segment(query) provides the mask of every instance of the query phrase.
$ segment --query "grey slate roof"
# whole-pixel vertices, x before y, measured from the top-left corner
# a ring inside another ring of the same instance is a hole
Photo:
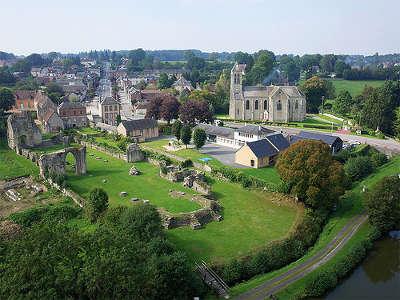
[[[238,132],[257,135],[265,134],[274,133],[274,131],[261,126],[253,125],[246,125],[235,130]]]
[[[308,139],[313,140],[318,140],[323,142],[331,146],[332,145],[334,144],[336,140],[340,140],[340,138],[335,136],[322,134],[318,133],[309,132],[305,131],[301,131],[298,135],[292,137],[291,140],[292,143],[297,141],[300,140]]]
[[[153,119],[136,119],[134,120],[122,120],[121,123],[122,125],[127,131],[138,130],[153,128],[157,127],[158,125],[157,121]]]
[[[286,138],[280,133],[274,133],[267,135],[266,139],[276,147],[280,151],[284,150],[290,146],[290,144]]]
[[[78,102],[63,101],[59,106],[58,108],[60,109],[75,108],[84,108],[83,104],[82,104]]]
[[[252,142],[248,142],[247,145],[255,155],[258,158],[270,156],[274,156],[274,155],[278,154],[278,150],[275,148],[273,146],[267,139],[263,139],[256,141]]]
[[[234,131],[233,129],[224,127],[211,125],[209,124],[205,124],[201,123],[196,126],[196,128],[200,128],[204,130],[205,131],[207,135],[211,135],[220,136],[231,139],[235,138],[234,137]]]

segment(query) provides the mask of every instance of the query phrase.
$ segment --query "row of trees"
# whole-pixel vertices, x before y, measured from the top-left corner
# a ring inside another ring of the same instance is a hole
[[[169,123],[171,120],[180,118],[182,122],[188,124],[193,125],[197,122],[204,122],[208,123],[212,121],[213,117],[213,113],[212,109],[206,101],[201,99],[197,100],[193,99],[190,99],[183,103],[179,102],[176,97],[170,94],[166,94],[157,96],[150,101],[147,111],[146,117],[156,119],[164,119]]]
[[[195,128],[192,132],[191,126],[187,124],[183,124],[178,120],[176,120],[173,125],[172,128],[172,134],[176,137],[178,141],[182,141],[183,144],[187,147],[192,139],[197,149],[199,149],[205,145],[206,140],[207,136],[205,131],[204,130],[200,128]]]

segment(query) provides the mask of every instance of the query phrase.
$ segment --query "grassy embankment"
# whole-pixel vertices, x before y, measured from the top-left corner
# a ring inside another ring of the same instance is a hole
[[[323,230],[317,242],[304,257],[293,263],[279,270],[258,276],[246,282],[234,286],[231,290],[232,295],[237,295],[242,293],[261,284],[266,281],[286,272],[290,269],[305,261],[320,250],[325,247],[353,216],[361,213],[363,209],[362,200],[363,196],[362,191],[363,186],[370,188],[374,186],[378,181],[387,176],[398,174],[400,169],[400,156],[392,158],[390,162],[379,168],[372,174],[362,181],[357,184],[343,196],[339,204],[337,211],[333,213]],[[338,255],[328,263],[333,263],[348,251],[357,240],[365,238],[371,231],[372,227],[365,223],[354,237],[353,236],[345,247],[339,251]],[[279,299],[289,299],[298,292],[298,289],[303,288],[306,281],[309,280],[310,274],[291,285],[286,289],[277,294]]]

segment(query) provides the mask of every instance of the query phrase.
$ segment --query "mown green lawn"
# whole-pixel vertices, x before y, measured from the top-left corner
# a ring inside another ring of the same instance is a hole
[[[383,85],[384,81],[382,80],[353,80],[333,79],[329,79],[333,84],[335,88],[336,94],[339,94],[340,91],[345,90],[349,91],[352,96],[353,97],[358,95],[361,94],[365,86],[378,87],[382,85]]]
[[[169,197],[169,191],[170,189],[184,192],[188,194],[194,194],[193,190],[184,187],[179,183],[173,183],[159,177],[159,169],[156,167],[146,162],[139,162],[134,164],[142,173],[140,176],[131,176],[127,173],[133,164],[122,161],[105,154],[88,148],[87,163],[88,174],[84,176],[78,176],[72,173],[68,173],[68,185],[75,191],[84,197],[88,197],[89,193],[93,188],[100,187],[104,189],[108,194],[111,206],[128,205],[132,205],[130,198],[137,198],[150,200],[150,203],[163,208],[173,213],[184,212],[189,212],[201,208],[198,204],[187,199],[180,199]],[[129,194],[125,197],[121,197],[119,193],[124,191]],[[74,163],[72,155],[68,157],[69,163]],[[98,161],[96,157],[102,158]],[[104,178],[107,182],[103,183]]]
[[[244,189],[239,185],[220,181],[215,181],[212,185],[212,190],[216,198],[223,207],[222,215],[225,219],[221,222],[210,222],[204,229],[194,230],[187,228],[180,228],[167,231],[167,235],[176,246],[186,252],[192,261],[203,259],[207,261],[225,261],[237,256],[249,253],[252,249],[263,246],[270,241],[284,237],[292,227],[295,221],[301,214],[300,210],[283,202],[279,204],[272,202],[277,201],[280,195],[258,191],[251,191]],[[146,162],[135,163],[135,166],[144,174],[137,176],[129,176],[128,171],[132,165],[99,152],[88,149],[88,153],[95,154],[87,157],[88,167],[88,174],[84,176],[76,176],[69,172],[68,183],[73,190],[86,197],[92,188],[101,187],[106,190],[110,198],[110,206],[131,205],[129,198],[134,197],[148,199],[153,204],[159,207],[163,207],[172,212],[190,211],[197,208],[197,204],[187,200],[171,198],[168,194],[169,189],[183,191],[191,195],[194,191],[183,187],[181,183],[172,183],[158,176],[159,169]],[[122,191],[128,192],[128,197],[122,197],[118,195]],[[102,157],[97,161],[95,157]],[[109,162],[104,162],[105,158]],[[103,183],[104,178],[107,182]]]
[[[16,177],[26,175],[38,175],[39,171],[38,167],[34,163],[22,156],[18,155],[7,146],[7,142],[3,140],[0,140],[0,180],[5,180]]]
[[[362,201],[363,197],[362,190],[364,184],[367,188],[371,188],[384,177],[398,174],[400,171],[400,156],[396,156],[388,163],[378,169],[364,180],[355,185],[353,189],[347,192],[342,198],[338,207],[337,211],[333,213],[323,230],[317,242],[304,257],[293,263],[281,269],[265,274],[257,276],[250,280],[235,286],[231,289],[231,295],[237,295],[257,286],[264,282],[281,274],[301,263],[316,253],[328,244],[333,238],[345,225],[349,220],[357,214],[361,213],[363,209]],[[279,293],[279,299],[291,299],[289,295],[292,288],[292,284],[289,288],[289,293],[286,289]],[[293,287],[299,288],[295,283]],[[364,225],[363,228],[368,227],[368,225]],[[357,238],[359,238],[359,233],[357,233]],[[341,251],[345,251],[343,248]]]
[[[239,170],[246,174],[253,176],[265,181],[277,184],[281,183],[281,180],[279,175],[275,167],[267,167],[265,168],[258,168],[260,169],[250,168],[241,169]]]

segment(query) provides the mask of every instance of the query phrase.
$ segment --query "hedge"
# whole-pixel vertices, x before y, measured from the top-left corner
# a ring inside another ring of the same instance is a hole
[[[302,222],[298,224],[293,232],[286,238],[268,243],[265,247],[257,252],[245,257],[239,259],[235,259],[224,265],[216,265],[212,266],[221,276],[228,285],[233,285],[249,279],[257,275],[273,271],[283,267],[297,260],[306,254],[307,250],[315,243],[327,218],[327,213],[323,211],[317,211],[307,210]]]

